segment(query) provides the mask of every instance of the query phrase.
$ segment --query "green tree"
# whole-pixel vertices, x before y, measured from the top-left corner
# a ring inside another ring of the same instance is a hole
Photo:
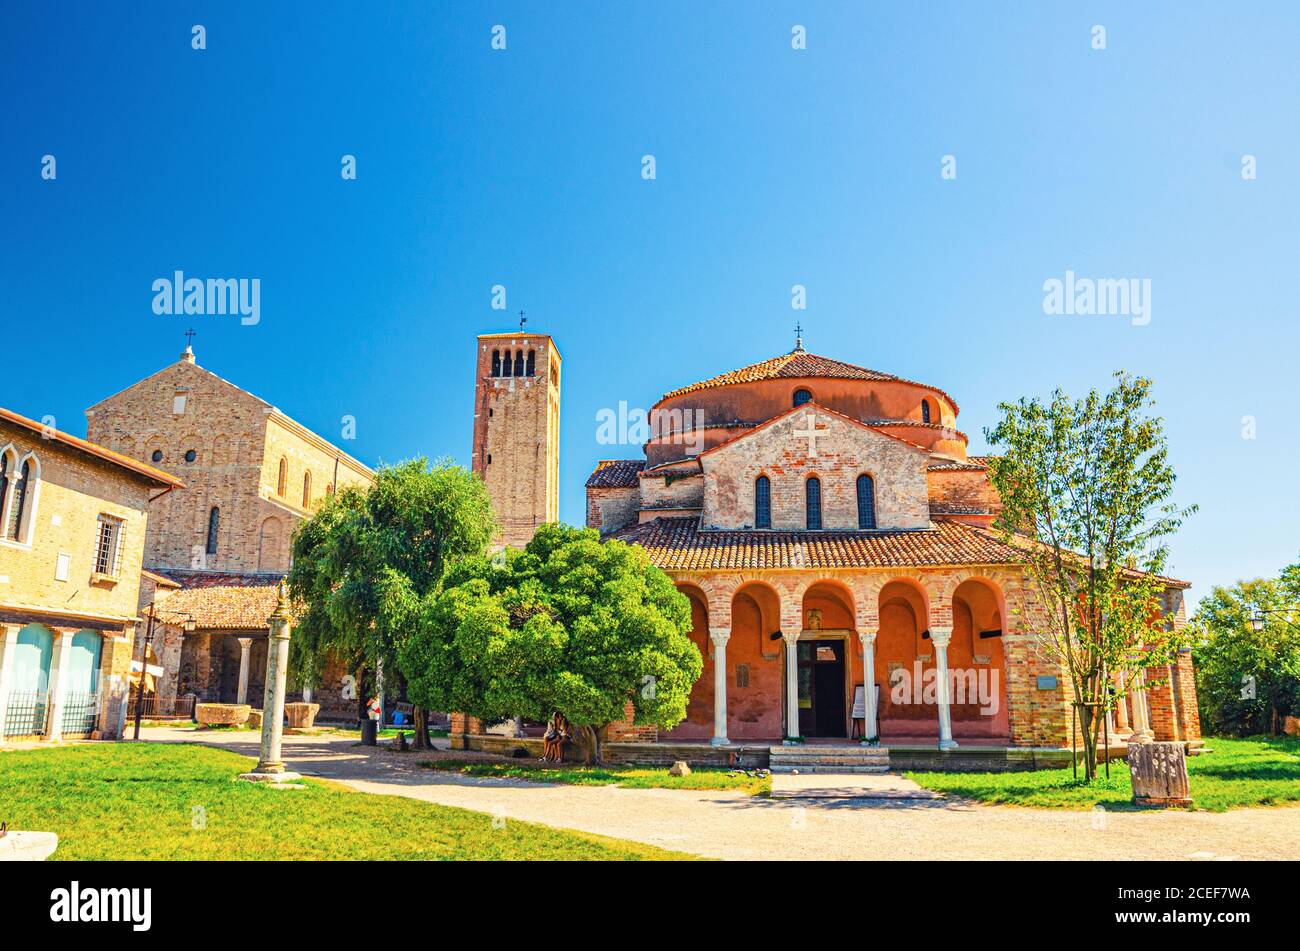
[[[497,529],[486,486],[468,471],[444,460],[430,466],[424,457],[381,469],[369,488],[347,487],[329,499],[297,530],[293,545],[293,562],[288,578],[298,617],[291,644],[295,681],[304,685],[317,685],[327,656],[333,654],[359,671],[359,690],[366,671],[397,670],[397,649],[409,633],[423,599],[440,588],[446,571],[460,560],[484,555]],[[416,748],[427,747],[427,706],[416,708]]]
[[[588,762],[600,763],[607,725],[623,718],[630,702],[635,722],[668,729],[685,719],[689,692],[702,671],[702,657],[688,635],[692,625],[689,601],[639,548],[614,540],[601,543],[597,531],[549,524],[542,526],[524,550],[467,560],[451,570],[441,591],[424,599],[415,628],[398,653],[411,696],[427,707],[453,709],[492,723],[514,716],[543,721],[555,710],[563,713],[577,730]]]
[[[1081,726],[1086,779],[1095,778],[1097,746],[1104,712],[1123,694],[1109,687],[1113,675],[1123,674],[1127,690],[1140,670],[1169,664],[1187,637],[1162,619],[1165,582],[1159,577],[1168,559],[1166,540],[1194,508],[1179,511],[1170,501],[1176,477],[1169,462],[1161,419],[1149,414],[1151,381],[1117,372],[1115,388],[1103,395],[1094,390],[1081,400],[1073,400],[1057,389],[1047,404],[1033,398],[1001,404],[1002,419],[985,437],[1005,453],[990,460],[991,479],[1003,505],[996,523],[1006,539],[1024,548],[1029,575],[1048,611],[1049,629],[1041,642],[1049,656],[1067,671]]]
[[[1281,732],[1284,716],[1300,714],[1300,562],[1285,569],[1280,578],[1242,581],[1228,587],[1216,586],[1202,601],[1191,623],[1198,641],[1194,650],[1199,707],[1205,730],[1240,735]],[[1258,615],[1262,620],[1259,631],[1251,621]]]

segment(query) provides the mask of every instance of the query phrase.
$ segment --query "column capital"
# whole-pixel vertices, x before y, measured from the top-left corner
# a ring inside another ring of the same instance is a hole
[[[797,631],[782,631],[781,635],[787,646],[791,646],[797,642],[801,633]]]
[[[252,637],[238,637],[237,640],[240,645],[242,650],[246,651],[250,649],[253,639]]]
[[[725,644],[729,639],[732,631],[728,628],[711,628],[709,631],[709,638],[716,644]]]
[[[937,648],[947,649],[951,640],[953,631],[953,626],[943,626],[931,625],[930,630],[931,640]]]
[[[874,645],[879,633],[877,629],[863,629],[858,631],[858,638],[864,646],[870,644]]]

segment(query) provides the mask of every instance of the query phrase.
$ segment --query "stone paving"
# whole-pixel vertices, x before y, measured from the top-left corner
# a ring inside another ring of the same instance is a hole
[[[508,779],[478,778],[419,768],[418,761],[449,753],[415,754],[359,746],[354,735],[285,736],[284,760],[303,775],[337,780],[361,791],[414,798],[562,828],[576,829],[724,859],[1058,859],[1171,860],[1293,859],[1300,854],[1300,807],[1241,809],[1225,813],[1185,812],[1102,813],[980,805],[958,800],[899,798],[756,798],[733,792],[569,786]],[[256,756],[258,734],[198,733],[162,728],[145,731],[146,740],[207,743]],[[806,779],[825,784],[828,776],[811,774]]]

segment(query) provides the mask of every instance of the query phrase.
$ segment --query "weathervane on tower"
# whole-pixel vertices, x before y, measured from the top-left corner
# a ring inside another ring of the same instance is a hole
[[[519,312],[520,322],[520,330],[523,334],[526,321],[525,311],[521,309]]]

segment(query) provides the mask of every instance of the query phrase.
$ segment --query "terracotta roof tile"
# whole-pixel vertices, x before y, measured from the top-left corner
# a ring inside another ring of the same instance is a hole
[[[955,401],[940,389],[892,375],[797,349],[791,352],[762,361],[668,392],[665,399],[700,390],[736,384],[776,379],[829,378],[900,382],[926,387],[941,393],[957,408]]]
[[[1020,551],[998,539],[994,533],[955,522],[940,521],[923,530],[841,531],[726,531],[700,530],[696,517],[660,518],[618,532],[613,536],[645,548],[654,564],[666,570],[881,567],[1014,564],[1024,561]]]
[[[634,487],[638,485],[638,475],[646,465],[645,460],[601,460],[584,485],[588,488]]]
[[[264,630],[268,628],[268,619],[275,609],[277,601],[277,587],[260,585],[256,586],[211,586],[181,589],[158,604],[159,614],[190,615],[198,629]]]

